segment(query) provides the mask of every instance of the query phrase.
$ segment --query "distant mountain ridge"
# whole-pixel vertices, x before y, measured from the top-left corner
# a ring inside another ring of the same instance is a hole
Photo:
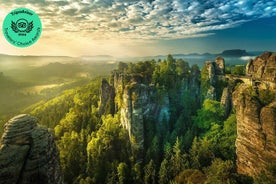
[[[231,50],[226,50],[221,53],[221,55],[226,56],[235,56],[239,57],[249,55],[246,51],[246,50],[237,49],[233,49]]]
[[[139,59],[147,59],[152,58],[150,59],[159,58],[166,58],[168,54],[164,55],[158,55],[135,57],[125,57],[127,56],[121,57],[117,57],[110,55],[83,55],[78,57],[64,56],[49,56],[41,55],[43,56],[35,55],[12,55],[4,54],[0,53],[0,58],[3,57],[44,57],[55,58],[53,57],[60,58],[80,58],[88,60],[120,60]],[[266,52],[264,51],[249,51],[241,49],[228,49],[230,50],[225,50],[220,53],[207,53],[209,52],[203,53],[193,53],[183,54],[185,53],[171,54],[171,55],[176,58],[185,57],[190,57],[194,56],[201,57],[199,56],[206,57],[212,57],[220,55],[220,56],[233,57],[251,56],[255,56],[260,55],[260,54]]]

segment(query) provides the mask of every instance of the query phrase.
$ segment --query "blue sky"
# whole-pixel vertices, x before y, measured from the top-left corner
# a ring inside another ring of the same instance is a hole
[[[28,48],[20,49],[10,46],[4,39],[2,34],[0,37],[0,52],[8,54],[41,55],[68,55],[72,56],[91,55],[136,56],[143,56],[173,53],[188,53],[197,52],[202,53],[209,52],[216,53],[226,49],[239,48],[249,50],[265,50],[276,51],[276,0],[269,1],[265,0],[149,0],[71,0],[9,0],[11,1],[0,0],[0,19],[1,23],[8,12],[17,7],[26,7],[31,9],[38,13],[42,21],[43,26],[43,30],[41,38],[36,44]]]

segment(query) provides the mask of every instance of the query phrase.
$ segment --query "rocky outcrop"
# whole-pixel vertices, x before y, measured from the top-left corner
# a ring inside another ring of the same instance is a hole
[[[129,133],[130,140],[135,141],[136,146],[141,153],[143,151],[144,143],[144,126],[145,120],[149,119],[153,115],[157,108],[156,104],[154,100],[155,93],[154,89],[144,84],[133,83],[125,87],[123,94],[123,102],[122,107],[120,111],[121,117],[121,123],[125,129],[127,129]]]
[[[221,98],[221,105],[224,109],[225,115],[225,117],[228,117],[232,109],[232,96],[230,87],[227,87],[223,89],[223,92]]]
[[[225,62],[224,58],[223,58],[219,56],[218,56],[215,61],[215,66],[214,64],[215,68],[215,74],[217,75],[221,75],[225,74]]]
[[[5,125],[4,133],[3,133],[0,144],[0,183],[6,184],[8,183],[31,184],[29,183],[38,184],[57,184],[62,183],[62,176],[59,161],[59,153],[55,144],[53,132],[51,132],[46,128],[38,126],[36,118],[29,115],[24,114],[15,117],[8,121]]]
[[[111,83],[110,85],[114,87],[115,92],[115,96],[114,101],[116,111],[120,113],[120,121],[123,127],[128,131],[131,142],[138,150],[138,156],[143,154],[144,148],[145,124],[146,120],[151,119],[155,119],[159,116],[158,113],[167,115],[165,109],[167,104],[157,103],[156,98],[156,90],[154,86],[146,82],[140,75],[134,74],[131,75],[127,74],[123,74],[113,70],[111,77]]]
[[[246,73],[254,79],[262,80],[265,81],[276,82],[276,53],[268,52],[266,52],[252,60],[249,61],[246,67]]]
[[[245,84],[241,84],[235,91],[232,96],[233,100],[233,104],[236,110],[237,124],[237,137],[236,141],[237,165],[238,172],[243,174],[247,174],[254,177],[259,174],[262,170],[267,171],[268,167],[272,164],[276,165],[276,105],[276,98],[272,101],[266,101],[267,105],[262,102],[264,97],[267,98],[267,95],[264,95],[262,90],[256,86],[249,86]],[[272,93],[276,97],[276,91],[270,91],[270,97]],[[253,68],[257,71],[259,69]],[[264,90],[270,90],[269,88]]]
[[[241,84],[234,92],[232,96],[234,108],[236,109],[237,125],[236,154],[237,152],[237,168],[239,173],[246,174],[255,177],[262,171],[268,172],[268,168],[273,165],[276,166],[276,92],[275,87],[276,83],[275,79],[276,73],[276,53],[266,52],[252,60],[249,61],[246,68],[247,77],[251,79],[252,83],[251,84],[245,83]]]
[[[108,81],[106,79],[102,79],[101,89],[100,94],[100,102],[99,113],[100,115],[105,114],[114,114],[115,112],[115,105],[114,101],[115,95],[115,90],[113,86],[109,85]]]
[[[226,79],[224,73],[225,75],[225,62],[223,58],[221,57],[217,57],[215,61],[216,62],[207,61],[205,64],[205,66],[208,72],[208,80],[209,87],[207,91],[207,94],[203,94],[205,95],[205,98],[207,98],[215,100],[219,98],[223,89],[219,89],[221,88],[220,84],[224,82]]]
[[[210,82],[212,84],[214,84],[215,80],[215,77],[219,75],[223,75],[225,70],[225,62],[223,58],[221,57],[217,57],[215,61],[216,62],[207,61],[205,64],[207,68],[209,76]]]
[[[138,151],[138,157],[144,153],[144,140],[146,136],[145,129],[149,126],[153,126],[147,124],[148,122],[153,123],[159,123],[161,128],[163,123],[168,123],[170,120],[170,109],[171,101],[179,101],[184,95],[187,92],[192,95],[191,98],[200,99],[200,70],[195,66],[191,68],[189,75],[185,77],[180,81],[180,85],[177,89],[174,97],[175,99],[170,99],[169,95],[167,91],[163,91],[163,93],[159,94],[156,86],[151,82],[151,78],[141,73],[131,73],[131,74],[116,70],[112,72],[111,77],[110,84],[105,80],[102,81],[101,92],[101,103],[100,109],[105,107],[109,98],[114,100],[115,108],[115,112],[120,113],[120,121],[122,125],[128,132],[132,144]],[[113,88],[116,96],[113,99]],[[199,105],[199,99],[195,105]]]

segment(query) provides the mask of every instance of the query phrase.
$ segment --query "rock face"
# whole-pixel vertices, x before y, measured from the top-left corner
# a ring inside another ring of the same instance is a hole
[[[111,101],[109,103],[114,105],[115,112],[120,112],[120,120],[123,127],[128,131],[131,142],[138,148],[138,152],[142,154],[144,146],[144,132],[145,126],[144,124],[146,120],[154,117],[158,117],[158,113],[166,113],[159,105],[156,101],[156,91],[154,86],[148,84],[141,76],[137,75],[132,75],[122,74],[118,72],[114,71],[111,76],[110,86],[106,81],[102,83],[102,92],[101,96],[107,96],[103,94],[108,94],[111,89],[112,87],[114,90],[114,96],[112,95],[108,97]],[[107,85],[109,87],[103,87]],[[108,100],[102,100],[103,102]]]
[[[233,104],[236,110],[237,122],[237,136],[236,143],[237,163],[238,173],[247,174],[254,177],[259,174],[262,170],[266,172],[268,171],[268,167],[272,165],[276,166],[276,90],[270,87],[272,85],[259,85],[252,83],[252,86],[246,84],[242,84],[232,93]],[[264,54],[250,61],[247,66],[247,73],[251,75],[253,79],[258,79],[260,83],[264,83],[268,82],[275,85],[274,79],[276,70],[276,63],[275,58],[276,54],[268,53],[264,53]],[[265,104],[263,99],[267,99],[270,98]],[[269,90],[270,94],[264,92],[264,90]],[[268,97],[272,95],[272,98]]]
[[[34,117],[24,114],[13,118],[6,123],[3,135],[0,144],[0,183],[6,184],[9,183],[15,183],[26,184],[33,183],[46,184],[50,183],[57,184],[62,183],[62,176],[59,161],[59,153],[55,144],[53,134],[43,127],[37,126],[37,121]]]
[[[152,114],[157,110],[157,106],[153,98],[155,94],[155,93],[154,89],[144,84],[135,83],[129,85],[125,87],[123,94],[123,102],[122,107],[120,111],[121,117],[121,123],[125,129],[127,129],[129,133],[129,138],[130,136],[131,140],[135,139],[135,143],[137,147],[140,152],[143,152],[144,142],[144,124],[146,119],[149,119]]]
[[[151,82],[148,78],[144,77],[140,74],[125,74],[118,71],[113,71],[111,76],[110,85],[105,79],[102,83],[101,92],[101,107],[107,106],[107,101],[112,101],[112,97],[114,102],[108,102],[115,105],[115,112],[120,112],[120,121],[123,127],[128,131],[131,142],[138,150],[138,154],[142,155],[144,151],[145,130],[148,122],[153,122],[160,123],[160,125],[166,121],[168,122],[170,117],[170,108],[171,102],[168,94],[166,91],[162,96],[158,94],[156,86],[149,82]],[[199,99],[200,93],[200,74],[199,70],[191,69],[191,77],[184,78],[181,82],[177,95],[179,99],[185,91],[190,91],[194,98]],[[113,95],[113,90],[114,88],[115,95]],[[107,95],[110,93],[111,91],[111,95]]]
[[[220,95],[217,89],[218,89],[219,84],[220,82],[225,80],[225,75],[224,77],[225,71],[225,62],[223,58],[221,57],[217,57],[215,61],[216,62],[207,61],[205,64],[206,69],[207,67],[208,73],[209,85],[210,85],[206,95],[206,98],[213,99],[217,99]]]
[[[249,61],[246,67],[246,73],[250,76],[255,79],[260,79],[265,81],[276,82],[276,53],[266,52],[252,60]]]
[[[232,95],[230,90],[232,90],[228,87],[227,87],[223,89],[223,92],[221,98],[221,104],[223,108],[224,106],[225,113],[225,117],[228,117],[232,109]]]
[[[99,113],[100,115],[105,114],[114,114],[115,112],[115,106],[114,101],[115,95],[115,91],[113,86],[109,85],[108,81],[106,79],[102,79],[101,90],[100,94],[101,94],[100,98],[100,102]]]
[[[217,71],[215,71],[217,75],[223,75],[225,72],[225,62],[224,58],[223,58],[219,56],[219,57],[216,58],[215,65],[214,65],[216,70]]]

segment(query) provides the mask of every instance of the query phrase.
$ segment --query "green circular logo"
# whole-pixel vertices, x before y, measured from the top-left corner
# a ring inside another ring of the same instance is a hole
[[[2,28],[4,36],[9,43],[17,47],[21,47],[21,48],[30,46],[34,44],[39,38],[41,34],[42,30],[42,25],[40,19],[36,13],[29,9],[25,8],[18,8],[13,10],[5,17]]]

